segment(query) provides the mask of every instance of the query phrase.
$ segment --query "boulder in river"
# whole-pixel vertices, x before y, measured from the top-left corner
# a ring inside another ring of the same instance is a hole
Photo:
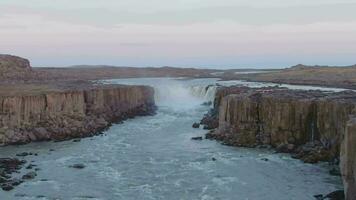
[[[199,123],[195,123],[191,126],[194,128],[199,128],[200,126],[200,124]]]

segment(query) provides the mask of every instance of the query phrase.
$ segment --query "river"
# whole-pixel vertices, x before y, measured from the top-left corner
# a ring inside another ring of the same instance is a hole
[[[29,156],[25,158],[30,164],[31,160],[40,169],[35,179],[25,182],[13,190],[8,192],[0,191],[0,199],[109,199],[123,199],[127,200],[146,199],[157,199],[168,200],[183,199],[192,200],[196,199],[207,200],[219,199],[224,200],[307,200],[314,199],[313,195],[329,193],[342,187],[340,178],[329,175],[327,164],[305,164],[298,160],[292,159],[288,154],[275,154],[271,151],[259,149],[237,148],[222,145],[215,141],[205,140],[199,141],[191,140],[192,137],[205,135],[206,131],[202,129],[193,129],[192,124],[199,121],[210,108],[201,104],[212,99],[214,95],[214,86],[205,91],[207,85],[216,83],[217,79],[189,79],[147,78],[143,79],[125,79],[105,81],[111,83],[152,85],[155,89],[158,108],[157,114],[153,116],[137,117],[113,126],[102,135],[83,139],[79,142],[66,141],[62,142],[44,142],[18,146],[10,146],[1,148],[0,157],[9,157],[22,152],[35,152],[39,156]],[[75,169],[68,166],[79,163],[85,165],[85,169]],[[229,85],[237,83],[232,82],[220,83]],[[30,170],[22,169],[22,174]]]

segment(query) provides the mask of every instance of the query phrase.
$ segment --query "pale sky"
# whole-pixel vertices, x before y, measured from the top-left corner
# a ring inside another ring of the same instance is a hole
[[[0,0],[0,53],[13,54],[28,58],[32,61],[32,66],[66,66],[80,64],[100,64],[124,66],[162,66],[228,68],[245,68],[286,67],[300,63],[314,65],[347,65],[356,64],[356,0],[139,0]]]

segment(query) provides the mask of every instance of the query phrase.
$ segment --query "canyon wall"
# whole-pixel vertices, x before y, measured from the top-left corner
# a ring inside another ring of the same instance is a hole
[[[116,85],[104,86],[91,86],[86,88],[58,91],[47,92],[30,95],[0,96],[0,145],[15,144],[21,144],[33,141],[52,140],[61,140],[78,137],[83,137],[92,135],[108,127],[110,123],[117,122],[126,118],[138,115],[143,115],[152,114],[155,108],[154,103],[154,92],[153,88],[144,86],[120,86]]]
[[[276,148],[278,152],[291,153],[293,158],[297,158],[309,163],[315,163],[321,161],[337,162],[341,158],[340,165],[343,173],[343,177],[347,199],[355,199],[356,191],[355,178],[356,164],[356,118],[350,120],[350,116],[354,115],[356,111],[356,93],[350,91],[335,93],[327,93],[319,91],[296,91],[284,89],[270,88],[253,89],[234,87],[223,87],[216,93],[215,104],[216,115],[209,117],[218,119],[218,125],[216,129],[207,134],[207,138],[217,139],[228,145],[253,147],[260,146],[271,146]]]
[[[220,100],[218,112],[219,125],[213,136],[231,145],[242,146],[271,145],[278,148],[282,152],[294,153],[294,156],[302,159],[303,161],[312,163],[320,161],[329,161],[334,158],[338,157],[341,138],[350,114],[354,114],[356,106],[354,102],[356,95],[352,92],[348,92],[328,94],[316,91],[294,91],[282,89],[264,88],[266,89],[233,89],[230,88],[226,91],[217,93]],[[308,147],[312,148],[316,151],[309,151]],[[226,95],[221,97],[222,92]]]
[[[341,147],[341,152],[340,156],[341,160],[340,165],[342,173],[342,175],[344,183],[344,187],[346,199],[351,200],[356,199],[356,119],[354,116],[347,124],[346,130]]]

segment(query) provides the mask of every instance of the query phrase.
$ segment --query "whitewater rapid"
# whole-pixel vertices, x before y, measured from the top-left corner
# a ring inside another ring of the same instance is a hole
[[[215,141],[206,140],[198,141],[191,140],[192,137],[203,136],[207,132],[202,129],[193,129],[192,124],[199,121],[210,108],[201,104],[213,100],[217,86],[216,79],[192,79],[188,80],[163,78],[149,78],[145,79],[131,79],[109,80],[104,82],[109,83],[150,85],[155,88],[158,110],[156,115],[140,117],[128,120],[121,124],[115,124],[101,136],[83,139],[79,142],[68,141],[56,143],[52,142],[34,143],[22,146],[10,146],[1,149],[0,157],[9,157],[22,152],[32,152],[39,155],[26,157],[40,168],[35,179],[24,183],[9,192],[0,191],[0,199],[72,199],[76,200],[89,199],[109,200],[114,199],[134,200],[139,199],[157,200],[178,200],[183,199],[196,200],[261,200],[311,200],[315,194],[326,194],[342,187],[340,177],[329,176],[327,164],[305,164],[285,154],[274,154],[270,151],[258,149],[235,148],[222,145]],[[86,165],[85,169],[73,169],[68,166],[79,163]]]

